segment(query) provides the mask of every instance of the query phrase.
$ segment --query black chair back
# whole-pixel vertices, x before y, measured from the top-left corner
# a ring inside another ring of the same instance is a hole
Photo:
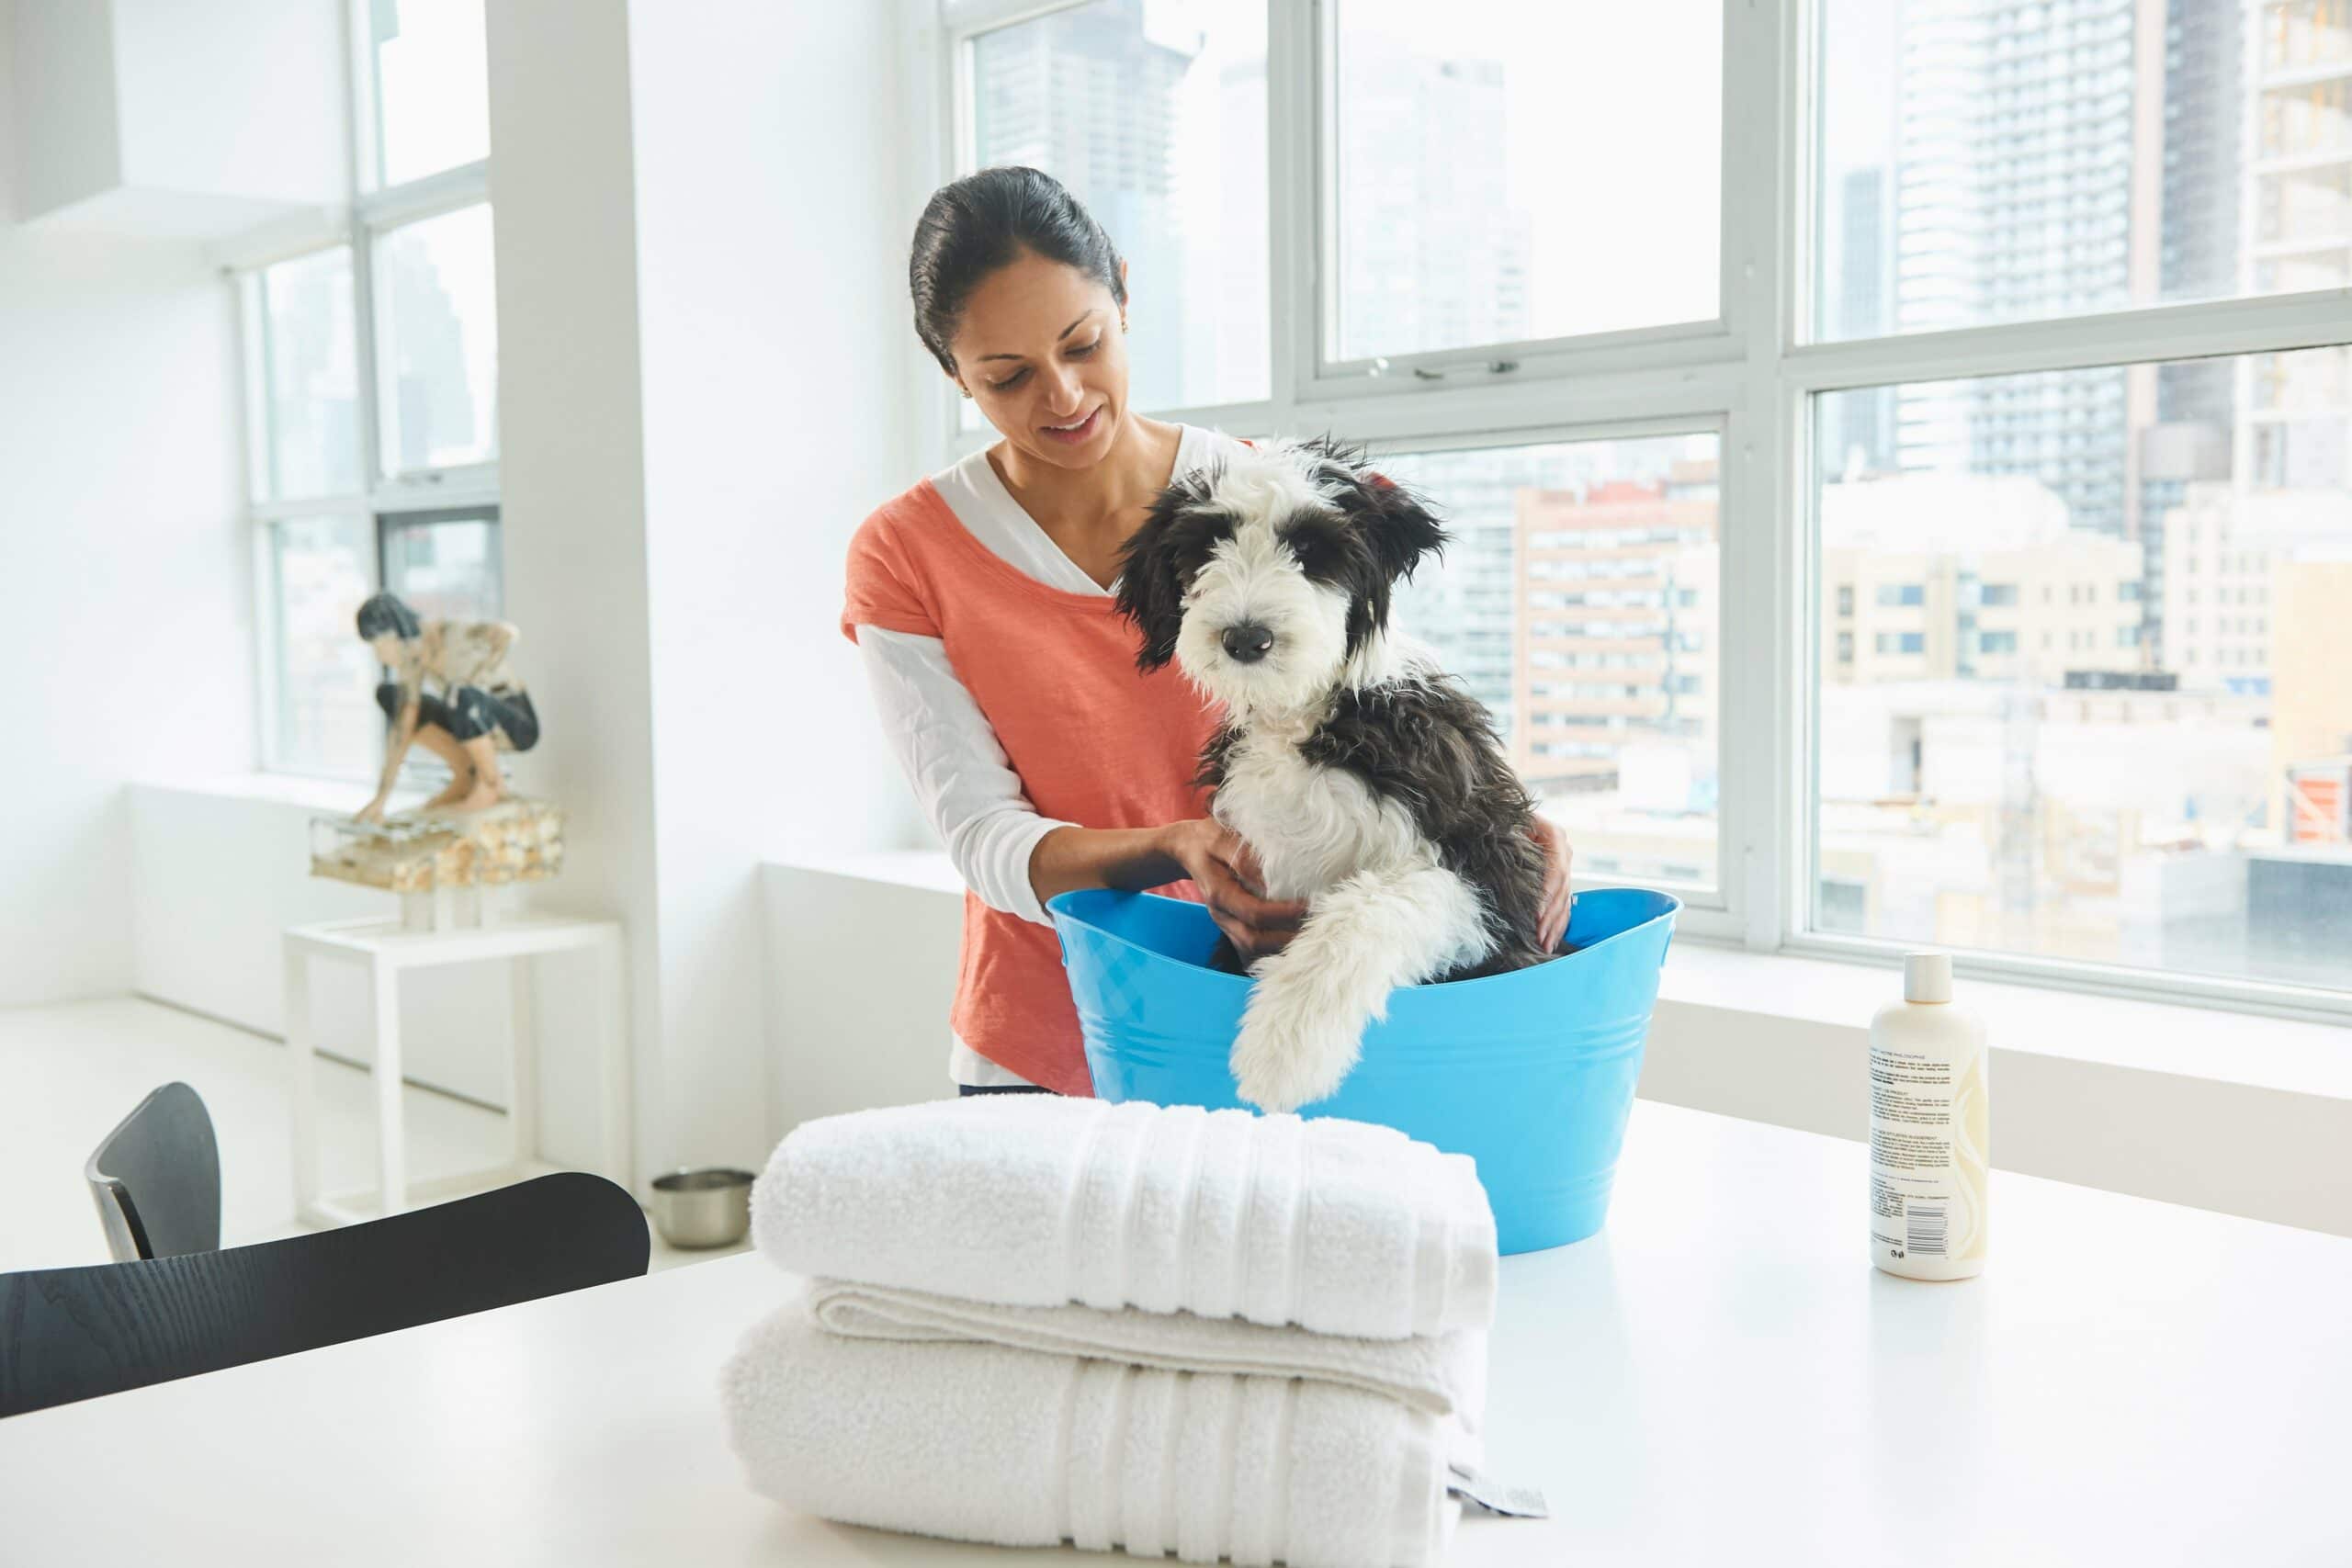
[[[100,1144],[85,1167],[112,1257],[119,1262],[216,1250],[220,1247],[220,1184],[218,1147],[213,1126],[200,1096],[186,1083],[173,1082],[153,1090]]]
[[[0,1417],[309,1349],[641,1275],[649,1266],[650,1238],[643,1212],[626,1190],[598,1176],[563,1172],[392,1217],[257,1245],[176,1257],[0,1275]]]

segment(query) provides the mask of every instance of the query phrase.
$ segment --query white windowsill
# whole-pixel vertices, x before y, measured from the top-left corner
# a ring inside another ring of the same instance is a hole
[[[364,806],[373,791],[368,784],[288,773],[257,772],[188,778],[150,778],[132,781],[136,786],[218,798],[288,806],[311,811],[351,815]],[[402,787],[395,790],[387,802],[387,812],[404,809],[431,797],[424,789]]]
[[[2352,1100],[2352,1031],[2324,1023],[1965,977],[1962,998],[1984,1019],[1990,1042],[2004,1050]],[[1877,1008],[1900,996],[1899,968],[1783,953],[1762,953],[1678,935],[1665,965],[1660,999],[1767,1019],[1865,1032]],[[797,869],[958,895],[965,886],[943,851],[896,851],[795,857],[786,863]]]
[[[1955,994],[1984,1020],[1989,1041],[2001,1049],[2352,1100],[2352,1030],[2318,1022],[1962,976]],[[1678,937],[1666,965],[1660,994],[1665,1000],[1865,1031],[1877,1008],[1901,996],[1900,967],[1781,953],[1764,953]]]

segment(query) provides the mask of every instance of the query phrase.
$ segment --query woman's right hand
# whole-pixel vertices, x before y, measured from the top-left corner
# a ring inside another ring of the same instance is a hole
[[[1200,887],[1215,923],[1235,946],[1246,966],[1259,958],[1282,950],[1298,931],[1308,909],[1306,901],[1269,901],[1262,897],[1262,870],[1243,839],[1212,818],[1170,823],[1161,829],[1161,852],[1182,866],[1186,874]]]

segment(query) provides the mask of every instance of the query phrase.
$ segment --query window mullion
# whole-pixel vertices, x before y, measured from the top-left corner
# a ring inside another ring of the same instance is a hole
[[[1792,678],[1801,636],[1792,618],[1796,536],[1789,507],[1791,466],[1797,446],[1777,384],[1794,265],[1789,213],[1796,190],[1795,155],[1784,134],[1795,0],[1764,5],[1727,4],[1724,11],[1724,319],[1736,325],[1740,355],[1724,448],[1720,851],[1724,897],[1742,942],[1763,952],[1782,942],[1786,890],[1796,874],[1785,824],[1791,818],[1799,699]]]
[[[1268,235],[1271,413],[1277,430],[1290,429],[1290,415],[1306,397],[1317,359],[1320,310],[1317,248],[1327,195],[1322,188],[1320,109],[1320,41],[1326,27],[1324,0],[1268,6]]]

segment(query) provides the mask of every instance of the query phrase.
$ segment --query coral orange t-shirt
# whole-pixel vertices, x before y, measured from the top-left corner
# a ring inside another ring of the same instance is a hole
[[[991,726],[1031,804],[1044,816],[1092,828],[1130,829],[1205,816],[1208,793],[1190,783],[1216,721],[1209,705],[1171,665],[1146,676],[1135,668],[1140,636],[1106,596],[1068,592],[1028,576],[981,544],[926,479],[875,512],[850,543],[842,632],[854,642],[859,624],[941,640],[953,668]],[[967,889],[952,1028],[975,1052],[1039,1085],[1073,1096],[1092,1093],[1076,1013],[1054,931],[988,905]],[[1185,880],[1153,891],[1197,899],[1195,885]]]

